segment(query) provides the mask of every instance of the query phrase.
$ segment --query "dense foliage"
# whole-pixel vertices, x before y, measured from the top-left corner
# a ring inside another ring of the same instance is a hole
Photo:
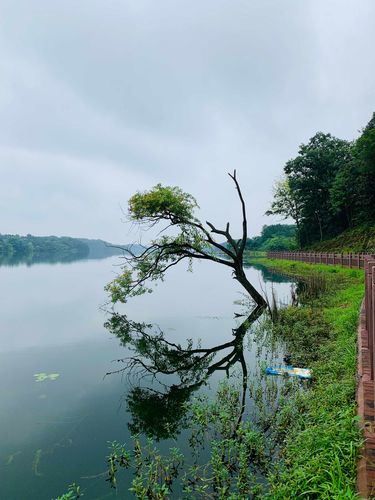
[[[284,178],[275,184],[273,204],[267,214],[280,215],[286,218],[292,218],[296,223],[299,242],[304,246],[336,236],[346,229],[375,223],[375,113],[356,141],[351,142],[337,138],[328,133],[319,132],[306,143],[301,145],[297,157],[288,161],[284,167]]]
[[[252,251],[277,251],[294,250],[297,248],[296,233],[296,226],[285,224],[277,224],[275,225],[263,226],[260,236],[256,236],[252,238],[248,238],[246,244],[246,249]]]

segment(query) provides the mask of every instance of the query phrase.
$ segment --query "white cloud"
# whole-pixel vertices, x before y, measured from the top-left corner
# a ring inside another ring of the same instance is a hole
[[[135,190],[148,188],[157,182],[179,185],[196,196],[202,208],[202,216],[218,223],[231,219],[238,228],[238,202],[225,172],[236,168],[248,202],[250,225],[254,233],[271,220],[262,216],[270,203],[273,180],[280,175],[284,162],[296,154],[299,144],[321,129],[346,138],[353,138],[372,114],[375,98],[375,67],[371,63],[375,34],[372,26],[375,10],[374,2],[309,0],[305,2],[266,0],[207,0],[203,2],[134,0],[108,0],[105,4],[98,0],[51,2],[44,0],[3,0],[0,9],[4,22],[0,34],[0,152],[2,232],[81,235],[123,241],[124,227],[120,224],[121,212],[119,208]]]

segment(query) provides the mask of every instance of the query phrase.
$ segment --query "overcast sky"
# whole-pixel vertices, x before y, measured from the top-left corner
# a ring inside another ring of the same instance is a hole
[[[299,144],[306,141],[319,130],[349,139],[355,138],[375,109],[375,0],[0,0],[0,233],[98,237],[114,242],[125,242],[135,238],[124,224],[121,209],[134,191],[146,189],[158,183],[180,186],[198,199],[202,217],[219,225],[229,220],[239,229],[240,215],[239,204],[227,172],[236,168],[247,203],[251,235],[258,233],[263,225],[279,221],[264,216],[272,198],[272,184],[281,174],[284,163],[297,154]]]

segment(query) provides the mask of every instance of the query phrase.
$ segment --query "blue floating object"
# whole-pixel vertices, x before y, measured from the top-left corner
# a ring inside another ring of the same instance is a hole
[[[304,368],[300,368],[289,366],[285,366],[287,367],[267,367],[266,370],[266,374],[273,375],[285,375],[293,377],[297,377],[303,379],[310,379],[312,378],[311,371],[310,369]]]

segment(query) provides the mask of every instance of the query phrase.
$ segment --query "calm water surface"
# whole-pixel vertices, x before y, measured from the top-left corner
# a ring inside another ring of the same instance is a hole
[[[135,377],[116,375],[104,377],[106,373],[122,367],[115,360],[126,357],[129,353],[103,326],[107,315],[99,308],[107,299],[103,287],[117,272],[118,257],[95,261],[79,261],[68,264],[39,264],[34,266],[0,267],[0,323],[1,327],[0,362],[0,500],[51,500],[66,491],[67,485],[75,481],[85,490],[85,500],[115,497],[104,477],[109,440],[130,443],[128,425],[133,420],[123,400],[130,388],[143,383]],[[226,269],[211,263],[196,264],[193,273],[186,272],[183,266],[172,270],[165,282],[157,286],[153,294],[132,299],[122,310],[133,320],[155,323],[164,331],[169,340],[185,344],[187,339],[200,340],[203,347],[210,347],[233,340],[232,329],[241,323],[233,314],[244,309],[234,302],[243,299],[240,288]],[[261,271],[252,268],[247,271],[251,281],[259,290],[271,287],[263,280]],[[290,282],[275,284],[279,299],[287,301],[290,293]],[[213,391],[224,372],[213,372],[209,383],[199,390]],[[132,498],[127,491],[130,479],[124,472],[122,488],[116,498]],[[60,374],[55,380],[35,381],[36,373]],[[255,363],[256,347],[251,347],[245,356],[249,364]],[[165,451],[176,443],[170,439],[158,442],[160,449]],[[176,444],[185,451],[186,432],[182,431]]]

